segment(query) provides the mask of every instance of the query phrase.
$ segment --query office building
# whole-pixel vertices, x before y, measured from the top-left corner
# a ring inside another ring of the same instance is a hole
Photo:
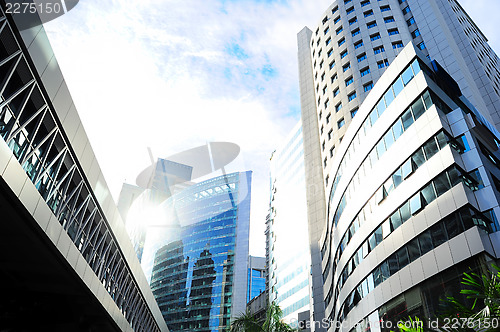
[[[302,128],[300,121],[288,135],[281,146],[274,152],[271,158],[271,183],[270,212],[268,245],[270,249],[269,274],[269,300],[279,305],[282,309],[285,322],[296,321],[298,313],[309,310],[310,296],[309,288],[310,264],[309,241],[304,235],[308,233],[306,200]]]
[[[156,207],[154,222],[149,221],[145,233],[141,264],[150,283],[151,288],[170,331],[224,331],[229,327],[231,319],[245,312],[248,292],[249,258],[248,254],[249,238],[251,171],[220,176],[195,184],[170,196]],[[255,278],[255,286],[264,281]],[[263,265],[259,271],[262,276]]]
[[[247,301],[247,303],[256,297],[265,292],[266,288],[266,279],[265,281],[266,273],[266,262],[265,257],[249,256],[248,273]]]
[[[0,1],[0,204],[1,208],[0,241],[2,249],[0,269],[0,330],[48,331],[169,331],[165,323],[136,257],[91,146],[45,31],[36,13],[25,16],[6,13],[6,1]],[[27,18],[33,20],[30,29],[20,29]]]
[[[447,281],[467,264],[475,266],[498,255],[496,165],[498,110],[498,58],[487,44],[486,39],[456,1],[433,0],[413,1],[370,0],[360,1],[333,1],[312,31],[305,27],[298,35],[298,49],[309,229],[311,253],[312,289],[311,322],[325,318],[347,323],[338,330],[364,329],[357,322],[371,323],[371,330],[381,330],[375,322],[410,313],[431,314],[436,306],[425,293],[434,284],[447,285]],[[314,331],[335,331],[336,327],[317,326]],[[439,239],[428,239],[439,230],[445,235]],[[442,295],[446,286],[434,288]]]

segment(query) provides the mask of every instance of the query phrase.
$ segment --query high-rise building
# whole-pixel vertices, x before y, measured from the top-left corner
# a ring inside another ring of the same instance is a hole
[[[248,273],[247,299],[247,303],[254,298],[261,294],[265,292],[266,288],[266,261],[265,257],[249,256]]]
[[[450,280],[465,264],[479,266],[482,261],[497,257],[499,244],[496,217],[498,213],[496,157],[499,119],[498,58],[488,45],[484,36],[455,0],[404,0],[333,1],[312,31],[305,27],[298,35],[298,50],[310,245],[311,251],[312,292],[311,321],[319,322],[325,317],[345,324],[338,330],[349,331],[358,322],[371,323],[372,332],[380,330],[379,321],[415,313],[430,315],[435,309],[435,299],[446,292]],[[317,325],[314,331],[335,331],[337,327]],[[432,299],[430,292],[439,290]]]
[[[298,313],[309,310],[310,296],[309,290],[310,264],[309,241],[304,235],[308,233],[303,147],[302,127],[300,121],[288,135],[281,146],[274,152],[271,158],[271,179],[270,218],[269,222],[270,234],[267,247],[271,248],[269,266],[269,300],[278,304],[281,308],[286,322],[296,321]]]
[[[142,222],[147,222],[143,228],[139,227],[133,240],[141,243],[141,264],[170,331],[198,331],[202,332],[224,331],[229,327],[231,319],[245,312],[247,300],[249,265],[249,227],[250,213],[251,171],[220,176],[194,184],[170,195],[160,202],[154,202],[154,197],[158,197],[158,193],[144,197],[140,204],[144,205]],[[259,272],[263,277],[264,265]],[[134,213],[132,208],[128,216]]]

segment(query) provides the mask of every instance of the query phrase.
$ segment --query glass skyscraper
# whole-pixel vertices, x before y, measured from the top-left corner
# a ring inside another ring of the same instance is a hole
[[[297,319],[299,312],[308,311],[310,302],[309,281],[310,260],[308,234],[306,197],[305,192],[305,178],[302,127],[302,123],[299,121],[282,144],[273,154],[271,158],[271,179],[270,218],[269,222],[270,232],[268,248],[270,248],[269,277],[269,292],[270,302],[275,301],[283,311],[285,321],[290,322]]]
[[[251,171],[220,176],[193,185],[166,199],[157,210],[162,212],[163,217],[159,216],[155,224],[149,224],[146,233],[142,258],[142,264],[150,283],[153,292],[168,326],[171,331],[212,331],[224,331],[229,327],[231,318],[245,312],[247,285]]]

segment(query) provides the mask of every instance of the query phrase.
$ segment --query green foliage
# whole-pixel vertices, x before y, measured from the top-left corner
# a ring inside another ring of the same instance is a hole
[[[240,316],[233,321],[231,325],[230,332],[292,332],[297,331],[282,321],[283,314],[281,309],[278,305],[273,302],[269,306],[266,313],[266,319],[261,326],[249,312],[248,312]]]

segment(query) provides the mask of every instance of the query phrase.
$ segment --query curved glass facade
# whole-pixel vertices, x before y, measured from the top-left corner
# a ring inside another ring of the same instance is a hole
[[[223,331],[230,325],[231,314],[241,310],[240,303],[245,307],[247,281],[248,245],[251,172],[231,174],[214,178],[192,186],[169,198],[161,205],[161,210],[169,217],[156,227],[149,225],[146,237],[142,263],[146,273],[150,272],[150,284],[170,331]],[[241,301],[237,296],[242,293]]]

